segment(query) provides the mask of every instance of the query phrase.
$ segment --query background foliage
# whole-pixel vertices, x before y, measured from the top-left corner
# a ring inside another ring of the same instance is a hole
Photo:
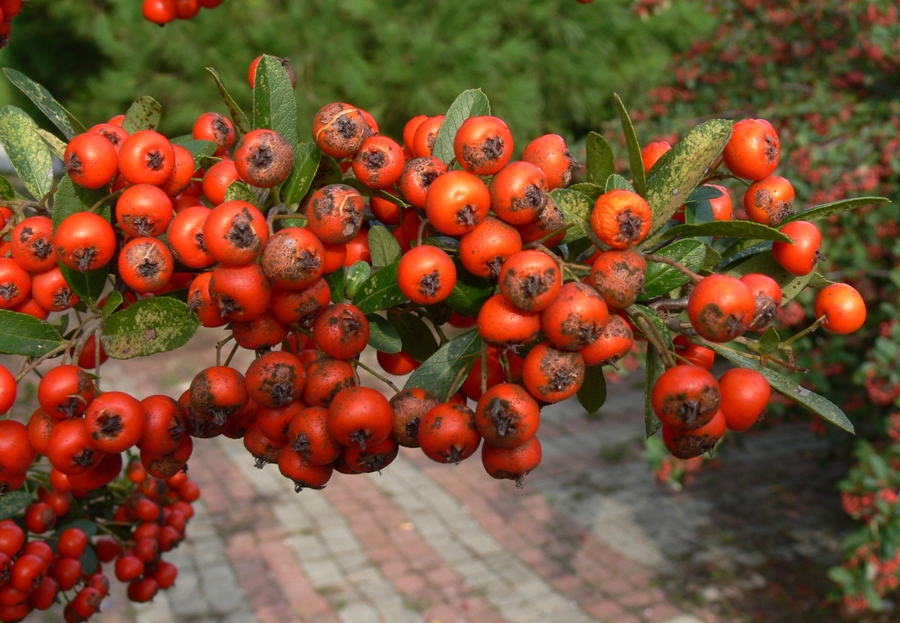
[[[673,50],[684,49],[713,22],[694,2],[686,2],[657,19],[636,20],[630,0],[611,0],[590,8],[571,0],[524,0],[492,3],[489,11],[480,0],[437,0],[426,2],[395,0],[246,0],[228,2],[189,21],[172,23],[160,28],[145,21],[132,3],[121,0],[58,0],[31,2],[26,19],[17,20],[13,46],[0,53],[0,61],[51,87],[55,96],[87,123],[97,123],[125,110],[136,94],[152,95],[164,105],[164,132],[171,134],[186,132],[202,108],[224,109],[203,68],[213,65],[238,99],[250,97],[245,75],[251,59],[264,52],[290,58],[296,73],[301,136],[306,136],[315,111],[329,101],[349,101],[370,111],[389,135],[398,136],[406,120],[418,114],[442,114],[460,91],[481,87],[490,97],[495,110],[522,140],[552,131],[572,138],[583,135],[614,114],[611,95],[615,88],[629,101],[660,76]]]

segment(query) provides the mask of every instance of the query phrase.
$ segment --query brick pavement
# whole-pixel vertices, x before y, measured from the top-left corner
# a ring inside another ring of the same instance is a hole
[[[186,541],[169,558],[181,568],[177,584],[148,605],[129,605],[118,587],[105,606],[104,623],[526,623],[718,623],[724,620],[709,607],[665,588],[687,563],[723,558],[754,564],[753,551],[705,538],[714,519],[715,496],[670,493],[656,484],[641,455],[642,393],[622,383],[611,384],[601,419],[587,419],[576,404],[548,407],[541,422],[544,462],[520,491],[509,481],[495,481],[484,474],[477,457],[456,466],[439,465],[407,448],[382,474],[351,476],[336,474],[325,490],[296,493],[273,465],[258,471],[240,442],[222,438],[198,441],[190,465],[190,476],[201,485],[202,495]],[[160,390],[175,396],[191,381],[179,371],[179,361],[173,355],[154,372],[137,362],[127,362],[105,378],[106,389],[130,389],[141,397]],[[789,432],[756,438],[736,461],[763,461],[800,450],[819,451],[823,445],[809,434]]]

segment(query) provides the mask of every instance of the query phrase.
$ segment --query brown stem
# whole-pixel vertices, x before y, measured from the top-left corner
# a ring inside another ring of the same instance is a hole
[[[657,312],[665,310],[666,311],[673,311],[671,310],[681,311],[687,308],[688,301],[688,297],[684,296],[676,299],[668,298],[658,298],[644,304]]]
[[[533,249],[543,245],[546,241],[551,239],[558,234],[576,226],[572,223],[552,231],[538,239],[524,245],[522,249]]]
[[[363,363],[357,358],[356,363],[357,365],[365,370],[373,376],[380,380],[389,386],[395,393],[399,393],[401,390],[391,381],[382,375]]]
[[[663,358],[667,368],[674,367],[676,362],[666,344],[666,341],[660,333],[652,321],[645,313],[635,310],[630,310],[630,314],[641,326],[645,336],[660,353]]]

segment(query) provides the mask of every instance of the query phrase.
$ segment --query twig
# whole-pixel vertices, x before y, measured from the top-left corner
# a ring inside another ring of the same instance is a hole
[[[391,381],[385,377],[357,359],[356,364],[361,367],[366,371],[389,386],[395,393],[399,393],[401,390]]]

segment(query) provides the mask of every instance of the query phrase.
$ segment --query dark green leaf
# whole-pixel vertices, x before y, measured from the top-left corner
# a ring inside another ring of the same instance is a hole
[[[85,548],[85,549],[80,559],[83,574],[87,575],[91,575],[95,573],[99,566],[99,560],[96,552],[94,548],[90,543]]]
[[[445,402],[458,390],[475,361],[479,357],[482,342],[477,330],[472,330],[462,334],[445,344],[418,368],[414,371],[403,388],[418,387],[433,392],[441,402]]]
[[[687,204],[704,200],[708,200],[717,198],[723,195],[722,191],[710,185],[702,185],[695,188],[691,193],[685,203]]]
[[[215,142],[207,140],[200,140],[194,139],[190,134],[185,136],[177,137],[169,141],[174,145],[178,145],[184,148],[190,152],[194,160],[195,166],[200,167],[203,159],[212,156],[215,152],[217,146]]]
[[[373,274],[362,285],[353,303],[364,313],[369,313],[383,310],[404,302],[408,300],[397,285],[397,271],[398,263],[395,262],[384,267]]]
[[[432,155],[447,164],[455,157],[453,145],[455,136],[459,128],[468,117],[490,115],[491,111],[488,99],[480,89],[469,89],[460,94],[447,111],[435,141]]]
[[[738,278],[751,273],[760,273],[768,275],[778,283],[783,293],[783,304],[795,298],[807,285],[812,277],[813,273],[803,276],[796,276],[788,272],[777,263],[770,253],[761,253],[727,269],[724,273]]]
[[[65,530],[72,528],[78,528],[85,532],[89,539],[94,537],[96,535],[98,528],[96,523],[87,519],[80,519],[72,521],[66,522],[62,525],[58,525],[53,535],[57,537]]]
[[[26,509],[32,501],[32,495],[24,491],[19,490],[0,495],[0,520],[16,516]]]
[[[340,269],[324,276],[324,278],[330,287],[331,295],[331,299],[333,303],[340,303],[344,302],[346,297],[345,286],[345,270],[343,267]]]
[[[692,225],[696,225],[711,222],[715,220],[711,202],[707,199],[702,199],[697,201],[690,201],[685,204],[684,217],[685,224]]]
[[[661,262],[647,261],[644,291],[639,298],[645,300],[663,295],[689,282],[691,278],[675,267]],[[659,250],[654,254],[677,261],[688,269],[695,272],[703,265],[708,247],[702,241],[689,239],[678,241]]]
[[[772,242],[758,242],[754,240],[739,240],[723,252],[723,258],[715,267],[715,272],[722,272],[731,267],[739,264],[754,256],[762,254],[770,254],[772,247]],[[738,243],[746,243],[742,245]]]
[[[53,208],[52,217],[54,232],[65,218],[74,214],[91,210],[96,203],[109,195],[107,189],[88,190],[74,184],[69,176],[64,176],[60,181],[53,199]],[[111,218],[111,205],[107,202],[95,212],[107,219]]]
[[[435,337],[431,330],[425,322],[413,314],[407,313],[389,313],[386,318],[395,328],[402,342],[403,350],[420,363],[425,361],[437,351],[439,346]]]
[[[344,275],[344,290],[347,297],[351,300],[355,298],[360,288],[369,278],[372,274],[372,266],[364,261],[360,260],[355,262],[352,266],[348,267]]]
[[[706,256],[700,270],[707,270],[712,271],[714,267],[718,265],[722,258],[718,251],[713,247],[706,243]]]
[[[646,334],[653,334],[653,330],[647,326],[647,322],[650,322],[665,346],[671,348],[673,343],[671,331],[659,315],[651,309],[639,304],[634,304],[627,309],[629,315],[637,326]]]
[[[829,279],[817,272],[813,272],[813,273],[808,284],[810,288],[817,289],[821,289],[836,282]]]
[[[396,329],[388,320],[381,316],[376,314],[367,314],[366,317],[369,321],[370,333],[368,344],[377,350],[391,354],[399,353],[402,349],[402,341]]]
[[[226,191],[225,200],[228,201],[238,200],[250,203],[255,206],[257,202],[257,198],[252,189],[245,182],[239,181],[235,181],[231,183]]]
[[[332,157],[322,153],[319,165],[312,180],[311,188],[316,189],[330,184],[341,183],[343,178],[340,166]]]
[[[3,71],[9,80],[27,96],[65,136],[66,140],[70,140],[76,135],[86,131],[85,127],[67,110],[53,98],[52,94],[44,87],[18,71],[10,68],[4,68]]]
[[[651,389],[665,370],[664,364],[657,349],[648,343],[647,348],[646,365],[645,386],[645,432],[646,438],[652,437],[659,429],[661,424],[654,411],[652,406],[651,395]]]
[[[41,199],[51,190],[53,183],[53,168],[51,151],[38,132],[38,125],[21,109],[9,105],[0,110],[0,140],[21,181],[34,198]]]
[[[0,176],[0,199],[11,200],[17,198],[17,195],[11,184],[9,182],[5,177]]]
[[[568,187],[569,190],[577,191],[587,195],[590,200],[594,203],[605,191],[604,186],[592,183],[577,183]]]
[[[299,140],[297,129],[297,105],[292,85],[286,70],[278,58],[264,54],[258,63],[253,92],[253,129],[267,128],[276,132],[286,139],[290,145],[296,145]]]
[[[243,134],[247,133],[252,129],[246,115],[231,96],[223,84],[217,71],[211,67],[207,67],[207,69],[213,77],[226,105],[231,113],[231,117],[237,131]]]
[[[104,321],[108,320],[112,313],[118,309],[124,301],[123,294],[115,290],[110,292],[106,299],[102,308],[102,315]]]
[[[304,142],[294,147],[294,168],[282,187],[282,196],[285,204],[290,205],[299,204],[310,188],[323,154],[313,142]]]
[[[88,305],[93,306],[100,299],[107,284],[107,279],[109,272],[109,266],[106,265],[96,270],[85,272],[81,272],[73,270],[60,263],[57,263],[63,275],[66,282],[77,296]]]
[[[830,567],[827,573],[829,579],[842,586],[848,593],[855,593],[856,582],[856,578],[850,570],[841,566]]]
[[[430,236],[422,239],[421,244],[434,246],[446,251],[458,251],[460,244],[460,239],[449,236]],[[412,246],[414,247],[420,245],[414,240]]]
[[[162,105],[150,96],[141,96],[131,105],[126,113],[121,127],[130,134],[144,130],[155,130],[158,126],[161,120],[162,114]]]
[[[842,212],[866,206],[891,201],[883,197],[861,197],[842,200],[816,206],[808,210],[791,215],[784,220],[785,223],[797,220],[811,221],[817,221]]]
[[[587,366],[585,369],[585,378],[583,383],[576,395],[579,402],[588,414],[593,414],[600,410],[605,402],[607,394],[605,376],[601,366]]]
[[[550,194],[557,206],[563,213],[567,224],[573,224],[577,226],[568,230],[563,242],[567,243],[586,236],[595,244],[601,247],[601,243],[591,227],[590,219],[594,204],[587,196],[582,193],[569,189],[554,189]]]
[[[646,181],[640,144],[637,138],[632,122],[624,105],[618,95],[614,94],[615,99],[627,147],[634,188],[637,193],[644,196],[646,187]]]
[[[37,357],[44,355],[67,343],[52,325],[27,314],[5,310],[0,310],[0,353]]]
[[[402,250],[399,244],[390,231],[385,226],[374,226],[369,229],[368,236],[368,240],[372,261],[372,265],[378,267],[385,266],[399,260],[402,255]]]
[[[653,211],[653,224],[651,236],[643,243],[645,247],[653,246],[656,242],[654,234],[667,222],[697,186],[720,153],[731,134],[732,121],[715,119],[697,125],[688,134],[661,157],[647,182],[646,198]]]
[[[617,174],[613,174],[606,180],[605,187],[606,192],[617,189],[622,189],[635,192],[635,189],[629,181],[624,177]]]
[[[804,388],[786,376],[760,365],[759,360],[718,344],[706,342],[704,346],[708,347],[724,358],[741,367],[748,368],[762,374],[769,382],[773,390],[794,401],[844,430],[853,433],[854,429],[853,425],[840,408],[822,396]]]
[[[612,148],[606,138],[599,134],[594,132],[590,132],[586,140],[586,182],[598,185],[603,185],[609,177],[615,173],[615,158]]]
[[[769,354],[775,351],[781,343],[781,339],[777,331],[773,327],[769,327],[758,340],[755,346],[754,350],[763,354]]]
[[[698,224],[681,224],[667,230],[656,237],[657,242],[677,237],[692,238],[706,236],[720,236],[743,239],[790,242],[790,237],[775,229],[755,222],[739,220],[731,221],[715,221]]]
[[[173,350],[187,343],[199,327],[199,321],[186,304],[176,299],[165,297],[156,297],[138,301],[126,309],[115,312],[109,319],[102,333],[102,343],[109,356],[118,359],[125,359]]]
[[[457,281],[451,293],[445,301],[454,311],[465,316],[474,316],[488,298],[494,294],[494,288],[487,280],[473,275],[463,268],[461,263],[458,259],[454,258],[457,271]]]

